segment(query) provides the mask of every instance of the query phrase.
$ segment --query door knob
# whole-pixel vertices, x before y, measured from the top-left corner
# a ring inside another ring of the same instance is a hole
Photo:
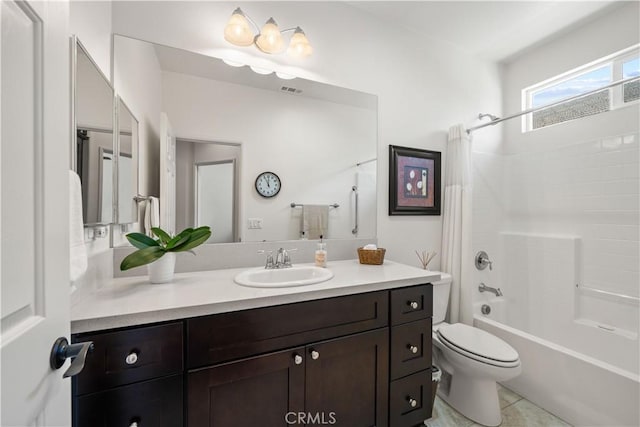
[[[300,354],[295,354],[294,357],[294,362],[297,366],[298,365],[302,364],[303,360],[302,356],[298,355]]]
[[[319,352],[318,352],[314,350],[311,351],[311,356],[313,360],[317,360],[318,359],[320,355]]]
[[[409,404],[412,408],[415,408],[417,405],[417,401],[414,399],[410,397],[408,397],[407,400]]]
[[[419,306],[418,302],[414,301],[409,301],[408,304],[411,308],[415,310],[415,308],[416,310]]]
[[[417,353],[419,349],[417,346],[412,345],[408,345],[407,347],[413,354],[417,354]]]
[[[50,356],[50,365],[52,369],[56,370],[60,368],[67,359],[72,359],[71,365],[63,375],[63,379],[69,377],[76,375],[82,371],[84,367],[87,354],[93,351],[94,345],[92,341],[74,344],[69,344],[67,338],[61,337],[54,342]]]

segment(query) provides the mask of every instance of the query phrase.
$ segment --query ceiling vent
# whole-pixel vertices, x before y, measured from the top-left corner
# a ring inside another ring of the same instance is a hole
[[[282,86],[281,89],[281,91],[286,92],[292,94],[298,94],[302,93],[302,90],[292,87]]]

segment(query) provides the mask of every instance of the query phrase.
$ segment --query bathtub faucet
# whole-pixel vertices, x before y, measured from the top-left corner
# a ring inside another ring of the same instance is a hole
[[[479,292],[489,292],[493,293],[498,297],[503,296],[503,294],[500,288],[495,288],[488,286],[481,282],[479,286],[478,287]]]

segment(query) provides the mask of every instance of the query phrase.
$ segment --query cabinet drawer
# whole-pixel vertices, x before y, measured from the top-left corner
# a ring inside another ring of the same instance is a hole
[[[421,320],[392,327],[391,332],[391,379],[395,379],[403,377],[418,371],[426,369],[431,366],[432,349],[431,342],[431,318]]]
[[[424,370],[416,373],[410,376],[391,382],[390,387],[389,407],[390,419],[390,425],[394,427],[406,427],[421,426],[424,420],[430,418],[429,410],[431,397],[431,370]]]
[[[432,285],[429,284],[394,290],[391,291],[391,324],[395,325],[413,321],[433,316],[432,315]]]
[[[388,292],[376,292],[333,298],[227,313],[187,320],[187,346],[188,368],[195,368],[301,345],[308,343],[383,327],[388,325]]]
[[[74,337],[74,341],[94,341],[94,351],[87,356],[85,366],[81,374],[77,375],[75,394],[80,395],[101,391],[118,386],[181,372],[183,368],[183,326],[181,322],[92,335],[79,335]]]
[[[182,374],[116,388],[108,391],[77,397],[74,413],[74,427],[108,427],[136,425],[140,427],[146,426],[163,427],[179,427],[183,425],[183,400],[182,395],[183,385]]]

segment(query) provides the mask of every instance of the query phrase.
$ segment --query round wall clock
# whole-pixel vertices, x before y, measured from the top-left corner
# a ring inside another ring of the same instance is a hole
[[[276,196],[279,192],[281,188],[281,182],[279,177],[275,173],[271,172],[264,172],[259,174],[255,182],[255,187],[257,191],[262,197],[269,198]]]

